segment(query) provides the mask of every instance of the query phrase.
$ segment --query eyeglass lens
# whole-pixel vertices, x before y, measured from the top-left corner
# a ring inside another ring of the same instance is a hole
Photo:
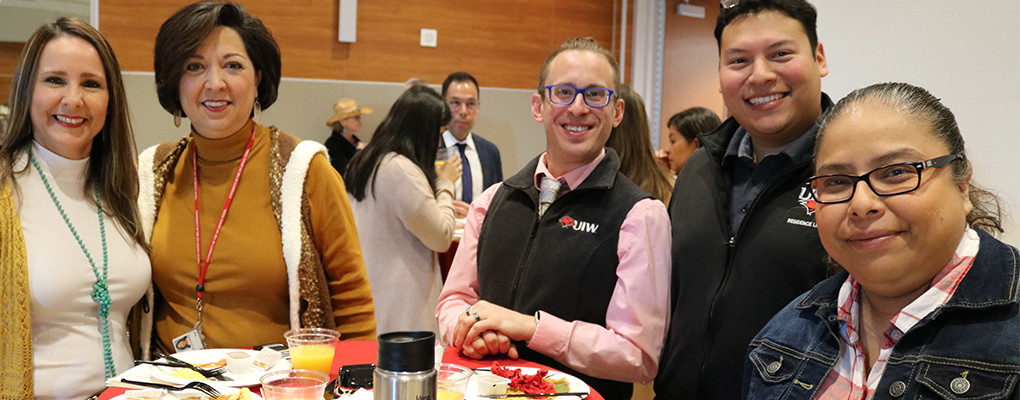
[[[553,103],[563,105],[571,105],[576,98],[577,91],[582,89],[575,88],[569,85],[553,85],[549,87],[550,99]],[[583,95],[584,101],[588,106],[595,107],[602,107],[608,105],[611,95],[610,89],[598,87],[590,87],[583,89]]]
[[[867,174],[863,178],[847,175],[836,175],[819,177],[811,181],[811,187],[817,200],[824,203],[845,201],[852,197],[859,181],[864,179],[873,191],[880,195],[891,195],[904,193],[914,190],[919,186],[920,172],[915,164],[896,164],[877,169]]]
[[[470,110],[477,108],[479,102],[475,101],[471,101],[463,102],[457,99],[453,99],[448,102],[450,108],[455,110],[459,109],[463,106]]]

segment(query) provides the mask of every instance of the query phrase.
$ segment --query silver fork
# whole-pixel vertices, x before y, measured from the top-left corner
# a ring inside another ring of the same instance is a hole
[[[121,378],[120,382],[149,387],[165,389],[171,391],[179,391],[189,389],[195,389],[209,396],[218,397],[222,394],[214,387],[201,381],[192,381],[182,387],[161,384],[149,382],[135,381]]]
[[[169,355],[156,351],[155,354],[160,357],[161,357],[174,364],[180,364],[176,367],[186,368],[190,369],[201,374],[207,378],[211,378],[222,381],[230,381],[234,380],[224,375],[228,372],[225,367],[220,367],[209,369],[200,368],[192,364]]]

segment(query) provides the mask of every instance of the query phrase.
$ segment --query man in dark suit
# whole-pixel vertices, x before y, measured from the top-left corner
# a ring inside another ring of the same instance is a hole
[[[453,117],[443,135],[444,146],[457,150],[462,161],[463,171],[462,177],[456,182],[455,207],[458,217],[465,218],[469,203],[485,189],[494,184],[503,180],[502,167],[499,150],[494,144],[478,135],[471,132],[480,106],[480,95],[477,82],[472,75],[462,71],[450,74],[442,84],[442,94],[450,107]]]

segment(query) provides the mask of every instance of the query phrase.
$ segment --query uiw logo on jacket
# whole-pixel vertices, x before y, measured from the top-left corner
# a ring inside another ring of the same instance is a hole
[[[565,216],[560,219],[563,228],[572,228],[576,231],[580,231],[595,234],[598,228],[598,225],[589,222],[577,221],[570,217]]]

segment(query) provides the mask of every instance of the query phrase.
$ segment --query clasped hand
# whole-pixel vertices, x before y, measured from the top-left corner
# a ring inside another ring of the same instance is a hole
[[[466,356],[479,359],[488,355],[499,354],[505,354],[512,359],[517,359],[518,355],[516,347],[511,341],[530,341],[534,335],[537,325],[533,316],[522,314],[486,301],[478,301],[459,316],[453,335],[453,347],[459,347]]]

